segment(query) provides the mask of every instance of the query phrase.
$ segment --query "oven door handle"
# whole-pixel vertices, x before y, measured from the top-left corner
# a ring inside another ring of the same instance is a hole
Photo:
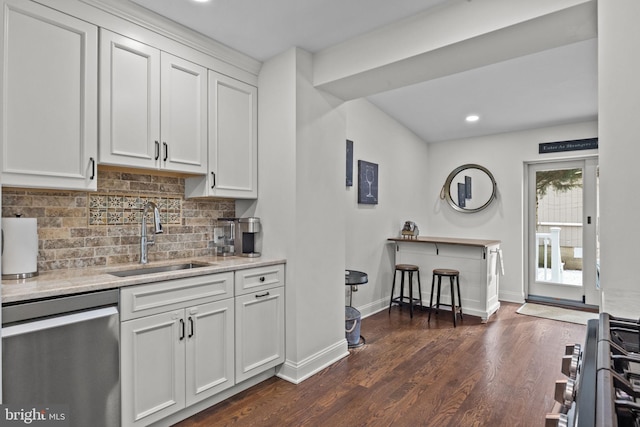
[[[117,315],[118,311],[116,307],[113,306],[91,310],[88,310],[76,313],[41,320],[37,320],[6,327],[2,327],[2,338],[6,338],[10,337],[44,330],[96,319],[110,316]]]

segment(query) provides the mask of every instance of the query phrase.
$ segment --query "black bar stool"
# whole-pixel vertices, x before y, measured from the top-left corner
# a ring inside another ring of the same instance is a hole
[[[446,304],[440,304],[441,286],[442,277],[449,277],[450,281],[451,309],[453,316],[453,323],[456,328],[456,316],[459,311],[461,320],[463,315],[462,311],[459,280],[459,271],[454,269],[434,269],[433,271],[431,293],[428,320],[429,322],[433,308],[433,297],[435,281],[437,275],[438,281],[436,309],[436,314],[438,314],[438,309],[440,305],[448,305]],[[457,306],[455,302],[454,282],[454,278],[457,286],[458,304]]]
[[[421,287],[419,270],[418,266],[410,264],[396,264],[394,272],[394,276],[389,307],[389,313],[390,313],[392,304],[395,302],[401,306],[405,299],[408,299],[410,310],[410,316],[413,317],[413,309],[414,305],[422,305]],[[394,294],[396,278],[396,274],[399,270],[401,273],[400,296],[394,298]],[[413,299],[413,277],[414,271],[417,275],[418,283],[418,299]],[[408,273],[409,285],[409,297],[404,297],[404,283],[405,273]]]

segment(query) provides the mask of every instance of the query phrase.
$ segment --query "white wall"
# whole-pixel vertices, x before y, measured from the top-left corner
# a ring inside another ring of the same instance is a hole
[[[341,243],[345,232],[344,208],[335,201],[340,200],[344,179],[346,124],[340,100],[313,88],[311,81],[312,75],[312,57],[308,52],[297,49],[297,69],[296,92],[297,98],[296,169],[296,251],[297,267],[296,283],[298,287],[296,320],[299,330],[298,339],[300,350],[304,349],[306,356],[318,355],[326,350],[328,344],[337,348],[344,343],[344,309],[342,305],[344,288],[344,247]]]
[[[640,157],[640,121],[637,116],[640,111],[640,82],[638,78],[640,70],[640,27],[637,20],[640,15],[640,3],[636,0],[614,0],[598,2],[598,38],[599,108],[601,223],[601,285],[603,289],[603,310],[617,315],[638,317],[640,304],[640,281],[636,267],[638,263],[638,243],[640,239],[640,227],[638,220],[640,205],[636,183],[640,182],[640,169],[637,162]]]
[[[364,316],[387,306],[390,296],[394,258],[393,246],[387,242],[388,237],[398,236],[405,220],[415,221],[422,231],[426,229],[429,212],[427,189],[428,175],[426,165],[428,148],[426,143],[365,99],[346,102],[347,138],[354,142],[354,172],[353,187],[346,187],[343,181],[346,210],[345,214],[346,232],[344,236],[346,268],[367,272],[370,283],[359,287],[359,291],[353,294],[353,303]],[[377,205],[357,204],[358,159],[378,164],[379,178],[379,201]]]
[[[259,78],[259,199],[255,201],[237,201],[236,206],[237,216],[259,216],[263,225],[262,240],[262,256],[286,258],[286,360],[278,375],[295,383],[300,381],[348,354],[344,330],[344,265],[345,259],[344,236],[344,208],[341,202],[344,180],[346,125],[340,101],[313,88],[311,84],[311,55],[301,50],[293,48],[264,63]]]
[[[505,276],[501,277],[499,299],[509,301],[520,302],[524,301],[523,276],[524,257],[523,198],[524,162],[556,159],[561,157],[582,156],[595,153],[594,150],[543,155],[538,154],[538,143],[597,137],[597,122],[589,122],[576,124],[452,141],[429,145],[427,198],[429,206],[429,220],[426,232],[430,235],[482,239],[501,239],[504,258]],[[458,166],[468,163],[474,163],[482,165],[492,172],[497,183],[497,200],[483,211],[471,214],[454,211],[440,196],[441,189],[449,173]]]

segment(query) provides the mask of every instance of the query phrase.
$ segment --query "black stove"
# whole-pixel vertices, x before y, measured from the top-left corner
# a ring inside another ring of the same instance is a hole
[[[584,345],[577,344],[567,347],[562,362],[562,371],[568,378],[556,382],[555,397],[557,402],[552,414],[547,414],[545,426],[614,427],[640,427],[640,320],[618,318],[602,312],[598,319],[590,320],[587,325],[587,331]]]

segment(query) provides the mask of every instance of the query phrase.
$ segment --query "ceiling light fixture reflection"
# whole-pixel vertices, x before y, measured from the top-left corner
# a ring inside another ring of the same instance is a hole
[[[477,115],[469,115],[464,119],[468,122],[476,122],[478,121],[480,117]]]
[[[205,3],[211,1],[209,0],[193,0],[193,1],[201,3]]]

